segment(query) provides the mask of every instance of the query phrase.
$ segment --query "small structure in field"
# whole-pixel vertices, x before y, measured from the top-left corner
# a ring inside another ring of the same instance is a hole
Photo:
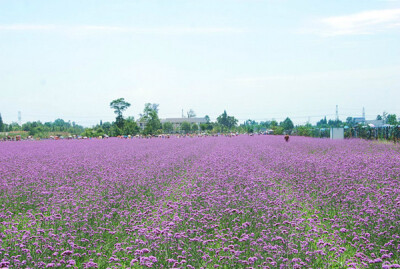
[[[338,140],[343,139],[344,139],[344,128],[331,128],[330,131],[330,139]]]

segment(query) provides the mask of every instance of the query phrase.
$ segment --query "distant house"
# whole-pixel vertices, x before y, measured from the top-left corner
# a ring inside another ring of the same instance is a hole
[[[366,120],[365,121],[365,117],[353,117],[353,120],[354,124],[364,124]]]
[[[371,127],[375,127],[379,128],[384,126],[385,124],[384,120],[365,120],[365,124]]]
[[[144,130],[146,125],[146,121],[144,120],[139,119],[138,121],[137,119],[137,124],[140,129],[140,130]]]
[[[207,122],[205,118],[168,118],[164,119],[160,119],[162,124],[168,122],[172,123],[174,130],[179,130],[181,125],[183,122],[187,122],[191,124],[191,125],[195,124],[199,125],[198,126],[200,130],[200,124],[204,123],[208,123]]]

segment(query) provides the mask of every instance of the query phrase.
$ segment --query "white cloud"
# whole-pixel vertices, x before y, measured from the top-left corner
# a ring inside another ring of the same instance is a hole
[[[148,27],[150,28],[132,27],[106,26],[98,25],[85,25],[69,26],[46,24],[43,25],[39,24],[12,24],[10,25],[0,25],[0,31],[39,31],[75,33],[119,33],[142,34],[171,35],[200,34],[218,34],[222,33],[231,34],[243,33],[246,30],[242,28],[220,27],[181,27],[177,26],[169,27]]]
[[[313,32],[323,36],[355,35],[360,35],[373,34],[395,29],[400,29],[400,9],[386,9],[384,10],[376,10],[366,11],[348,15],[323,18],[318,23],[319,27],[317,29],[313,29]]]

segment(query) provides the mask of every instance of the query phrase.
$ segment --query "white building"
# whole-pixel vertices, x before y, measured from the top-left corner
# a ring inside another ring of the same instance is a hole
[[[330,131],[330,139],[334,139],[335,140],[340,139],[338,140],[343,139],[344,139],[344,128],[331,128]]]
[[[181,125],[183,122],[187,122],[191,124],[191,125],[195,124],[199,125],[198,126],[200,130],[200,124],[204,123],[208,123],[207,122],[205,118],[165,118],[167,119],[162,119],[160,120],[162,124],[168,122],[172,123],[174,130],[179,130]]]

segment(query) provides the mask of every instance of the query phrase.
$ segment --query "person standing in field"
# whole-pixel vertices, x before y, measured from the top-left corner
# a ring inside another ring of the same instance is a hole
[[[288,142],[289,140],[289,135],[287,133],[284,137],[285,141]]]

